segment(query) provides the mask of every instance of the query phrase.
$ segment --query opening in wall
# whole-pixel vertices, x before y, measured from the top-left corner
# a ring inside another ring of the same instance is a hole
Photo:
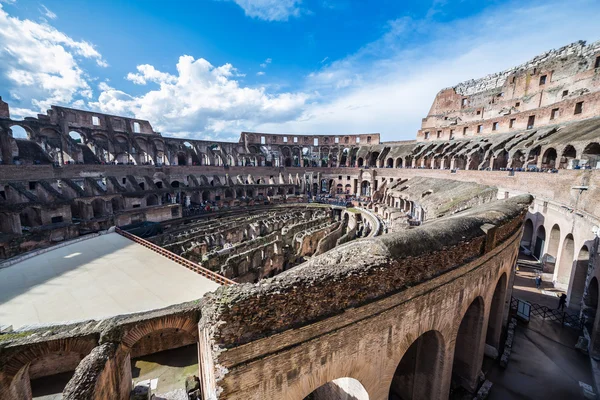
[[[595,62],[594,67],[595,69],[600,68],[600,56],[597,56]]]
[[[559,112],[559,108],[554,108],[556,109],[552,109],[550,117],[550,120],[554,120],[557,116],[558,118]]]
[[[498,128],[498,124],[500,123],[496,122],[493,122],[492,129],[494,131],[496,131]]]
[[[540,75],[539,85],[543,85],[545,84],[547,79],[547,75],[542,75],[541,77]]]
[[[527,125],[527,129],[532,129],[534,127],[535,121],[535,115],[530,115],[532,116],[529,116]]]
[[[513,128],[516,121],[516,119],[514,118],[512,119],[510,119],[509,124],[509,128]]]
[[[583,102],[577,102],[575,106],[574,114],[577,115],[577,114],[581,114],[583,110]]]

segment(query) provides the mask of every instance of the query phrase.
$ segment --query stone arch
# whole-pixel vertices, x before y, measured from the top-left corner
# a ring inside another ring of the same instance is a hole
[[[556,164],[556,161],[558,157],[556,149],[549,147],[544,152],[542,156],[542,162],[541,167],[543,168],[550,169],[555,168]]]
[[[342,378],[337,378],[322,385],[305,397],[304,400],[330,400],[334,399],[339,400],[369,400],[369,396],[366,389],[357,379],[346,377]]]
[[[178,152],[177,155],[177,165],[182,166],[188,165],[187,164],[187,158],[186,154],[182,152]]]
[[[387,159],[386,163],[386,167],[391,168],[395,167],[394,166],[394,162],[393,157],[392,159],[391,157]]]
[[[113,213],[124,209],[123,201],[121,197],[113,197],[111,200],[111,204]]]
[[[596,168],[597,163],[600,162],[600,144],[596,142],[588,144],[584,149],[581,158],[583,160],[587,160],[587,165],[591,166],[592,168]]]
[[[500,338],[502,330],[502,326],[507,285],[507,278],[506,273],[503,273],[497,282],[493,293],[491,305],[489,313],[488,324],[486,335],[486,344],[499,349]]]
[[[149,206],[154,206],[159,205],[159,200],[157,195],[155,194],[148,194],[150,195],[146,196],[146,205]]]
[[[570,280],[570,288],[568,291],[568,297],[567,301],[570,308],[579,308],[583,299],[590,257],[589,249],[587,245],[583,245],[579,251],[577,257],[574,261],[574,270],[572,274],[572,278]]]
[[[105,214],[105,201],[99,198],[95,199],[91,202],[93,213],[93,218],[102,218]]]
[[[572,145],[568,145],[563,149],[560,161],[559,168],[566,169],[569,167],[569,164],[572,159],[576,159],[577,157],[576,149]]]
[[[569,233],[564,239],[561,251],[560,260],[558,266],[557,277],[556,279],[558,284],[562,286],[568,285],[571,275],[573,265],[574,257],[574,240],[573,235]]]
[[[27,347],[27,351],[19,351],[3,362],[2,369],[0,373],[0,387],[4,387],[2,380],[8,385],[8,393],[0,392],[0,398],[13,398],[10,393],[20,393],[22,398],[31,398],[31,387],[30,380],[38,377],[55,375],[64,372],[73,371],[84,357],[90,353],[97,343],[93,338],[78,337],[61,339],[36,344]],[[52,365],[52,369],[48,371],[48,364]]]
[[[535,237],[535,241],[534,246],[532,250],[532,255],[539,260],[540,259],[541,259],[543,249],[544,249],[546,238],[546,234],[545,229],[543,225],[540,225],[537,229]]]
[[[534,230],[533,223],[531,219],[527,218],[523,226],[523,233],[521,241],[521,245],[528,249],[531,248],[533,237]]]
[[[358,167],[362,167],[364,163],[364,159],[361,157],[359,157],[357,161],[357,165]]]
[[[141,339],[157,332],[168,330],[174,330],[184,334],[188,334],[197,339],[198,335],[197,318],[192,318],[188,315],[184,315],[180,316],[169,316],[153,319],[149,321],[138,323],[126,330],[121,341],[122,345],[131,350],[137,342]]]
[[[470,391],[474,391],[477,381],[477,377],[481,367],[482,358],[483,352],[481,351],[483,326],[485,307],[482,297],[478,296],[472,302],[462,318],[456,338],[453,364],[452,371],[452,379],[459,385]]]
[[[394,373],[391,385],[389,391],[389,399],[411,400],[409,399],[422,400],[442,397],[440,392],[445,356],[445,348],[446,348],[442,334],[437,331],[431,330],[424,333],[417,338],[404,353]]]
[[[556,260],[560,243],[560,236],[561,238],[560,228],[558,224],[554,224],[550,232],[550,235],[544,261],[545,267],[545,272],[553,273],[554,271]]]
[[[12,137],[15,139],[19,139],[32,140],[32,135],[33,137],[32,131],[27,127],[18,124],[14,124],[14,125],[9,126],[9,128],[12,132]]]

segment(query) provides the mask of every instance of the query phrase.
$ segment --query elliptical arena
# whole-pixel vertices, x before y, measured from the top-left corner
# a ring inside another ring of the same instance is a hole
[[[194,376],[198,377],[192,396],[204,399],[444,399],[457,390],[472,394],[481,389],[480,373],[486,347],[503,353],[509,318],[512,288],[519,251],[552,278],[553,287],[566,292],[568,308],[576,309],[584,323],[582,333],[591,358],[600,357],[600,329],[598,325],[598,233],[600,210],[600,43],[578,42],[540,55],[518,67],[439,91],[414,141],[381,142],[378,134],[306,135],[242,132],[238,143],[167,138],[154,130],[148,121],[55,106],[39,117],[12,120],[8,103],[0,102],[0,399],[32,399],[51,393],[66,399],[127,399],[145,372],[145,362],[186,367],[151,384],[155,394],[193,388]]]

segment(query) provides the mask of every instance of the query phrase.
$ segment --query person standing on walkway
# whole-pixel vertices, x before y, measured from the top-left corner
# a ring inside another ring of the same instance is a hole
[[[535,280],[536,288],[539,290],[541,287],[542,280],[541,275],[537,274],[539,275],[536,275]]]
[[[559,298],[559,302],[558,309],[562,310],[563,311],[566,304],[566,300],[567,298],[566,294],[563,293]]]

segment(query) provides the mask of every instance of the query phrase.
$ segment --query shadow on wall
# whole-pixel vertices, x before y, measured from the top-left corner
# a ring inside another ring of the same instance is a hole
[[[369,400],[369,396],[366,390],[358,380],[351,378],[341,378],[330,381],[318,388],[308,395],[304,400],[330,400],[334,399],[339,400]]]

